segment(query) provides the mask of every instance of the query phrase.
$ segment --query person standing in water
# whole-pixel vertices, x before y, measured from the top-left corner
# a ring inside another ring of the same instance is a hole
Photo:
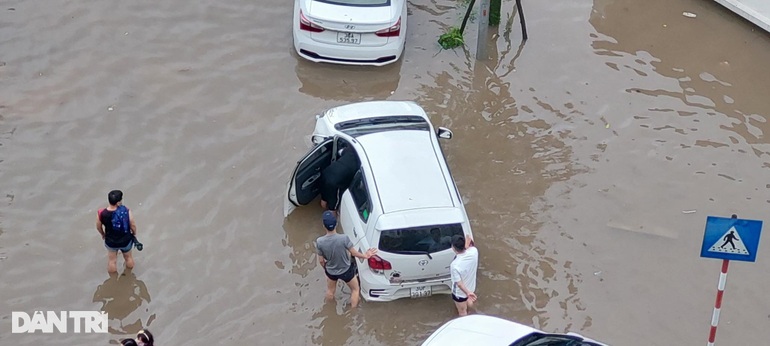
[[[478,264],[479,253],[475,246],[471,234],[464,235],[456,235],[452,237],[452,248],[456,255],[455,259],[450,263],[450,270],[452,285],[452,298],[455,303],[459,316],[464,316],[468,314],[468,309],[473,307],[473,305],[478,298],[475,292],[476,288],[476,279]]]
[[[362,259],[367,259],[376,254],[378,249],[372,248],[368,250],[363,254],[356,250],[353,244],[347,235],[336,233],[337,219],[334,212],[328,210],[323,213],[322,219],[324,227],[326,231],[324,236],[319,237],[316,241],[317,252],[319,263],[324,269],[327,280],[326,300],[333,300],[337,285],[339,279],[343,281],[351,288],[351,307],[356,308],[359,302],[360,296],[360,289],[357,277],[355,264],[351,260],[351,256]]]
[[[98,210],[96,221],[96,229],[100,234],[108,251],[108,273],[117,273],[117,256],[118,252],[122,252],[125,262],[126,268],[130,269],[134,267],[134,260],[131,251],[133,246],[136,233],[136,226],[130,210],[122,204],[123,193],[119,190],[113,190],[108,193],[108,198],[109,206]]]

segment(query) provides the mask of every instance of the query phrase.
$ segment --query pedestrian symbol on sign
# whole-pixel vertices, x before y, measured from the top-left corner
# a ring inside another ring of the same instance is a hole
[[[725,218],[712,216],[708,216],[703,241],[701,247],[701,257],[754,262],[756,257],[762,225],[762,221],[756,220],[738,219],[736,215],[732,218]]]
[[[732,254],[751,255],[741,240],[737,235],[738,233],[735,228],[736,227],[731,227],[722,237],[709,248],[708,252],[716,252]]]

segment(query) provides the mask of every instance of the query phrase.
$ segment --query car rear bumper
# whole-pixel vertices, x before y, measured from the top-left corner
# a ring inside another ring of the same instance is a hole
[[[365,269],[358,274],[361,279],[361,295],[366,301],[381,302],[391,301],[403,298],[411,298],[411,289],[417,287],[430,286],[432,295],[443,294],[451,294],[451,279],[447,278],[438,280],[429,280],[422,282],[413,282],[397,284],[391,284],[383,277],[372,273]]]
[[[315,41],[303,33],[294,33],[294,46],[297,53],[305,59],[315,62],[323,62],[350,65],[364,65],[383,66],[397,61],[402,55],[404,46],[402,40],[394,40],[382,46],[373,47],[353,46],[342,46]]]

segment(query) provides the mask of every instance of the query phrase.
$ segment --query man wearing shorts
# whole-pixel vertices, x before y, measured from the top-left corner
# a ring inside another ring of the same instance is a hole
[[[360,298],[360,289],[358,281],[356,278],[356,266],[351,261],[351,255],[356,258],[367,259],[374,255],[378,249],[372,248],[363,254],[356,250],[348,236],[343,234],[338,234],[336,231],[337,220],[334,212],[326,210],[323,214],[322,218],[324,226],[326,230],[326,234],[317,239],[316,244],[319,263],[324,269],[327,280],[326,300],[333,300],[338,280],[344,281],[351,288],[351,307],[356,308]]]
[[[456,255],[455,259],[450,263],[450,271],[452,283],[452,296],[459,315],[463,316],[467,315],[468,308],[473,306],[473,303],[478,299],[475,293],[476,285],[476,278],[478,263],[478,252],[474,244],[471,236],[456,235],[452,237],[452,247]]]
[[[131,250],[134,244],[134,239],[136,232],[136,226],[129,210],[122,203],[123,193],[119,190],[113,190],[108,193],[108,198],[109,206],[97,211],[96,228],[104,240],[108,253],[108,273],[117,273],[117,252],[122,252],[125,262],[126,268],[130,269],[134,267],[134,260],[132,256]]]

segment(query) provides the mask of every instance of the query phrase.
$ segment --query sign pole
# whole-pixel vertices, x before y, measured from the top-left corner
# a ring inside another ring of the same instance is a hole
[[[738,219],[737,214],[732,214],[730,218],[711,216],[707,217],[703,241],[701,249],[701,257],[721,259],[722,263],[717,294],[712,317],[708,342],[707,346],[714,346],[716,332],[721,310],[728,270],[730,260],[750,262],[755,262],[763,223],[759,220]]]
[[[728,268],[729,264],[729,260],[723,259],[722,267],[719,279],[718,288],[715,305],[712,317],[710,332],[707,346],[714,346],[714,342],[718,323],[719,319],[723,296],[726,283]]]
[[[715,337],[720,314],[723,296],[726,283],[727,276],[729,264],[729,259],[723,259],[718,285],[718,288],[715,305],[712,317],[711,325],[708,342],[707,346],[714,346]],[[730,219],[737,219],[737,214],[732,214]]]
[[[477,44],[476,55],[476,59],[483,61],[488,60],[487,48],[488,40],[487,36],[489,23],[489,0],[481,0],[479,4],[479,11],[481,15],[478,23]]]

